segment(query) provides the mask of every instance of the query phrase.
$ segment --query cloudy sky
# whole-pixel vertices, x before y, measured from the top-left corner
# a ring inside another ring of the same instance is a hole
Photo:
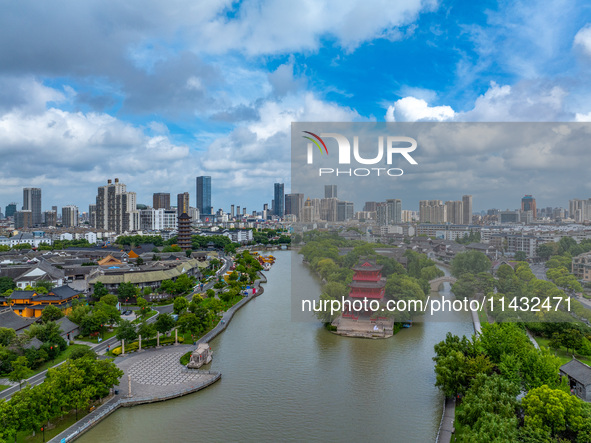
[[[228,209],[233,202],[254,211],[272,199],[274,181],[290,183],[290,125],[292,121],[457,121],[502,122],[591,121],[591,5],[584,1],[502,2],[317,0],[293,2],[274,0],[245,1],[179,0],[166,2],[151,0],[117,2],[105,0],[37,2],[24,0],[2,2],[0,21],[0,206],[15,201],[22,206],[22,187],[35,186],[43,189],[43,210],[53,205],[77,204],[84,211],[96,196],[96,188],[116,176],[138,195],[138,201],[150,204],[152,192],[189,193],[195,206],[195,176],[212,175],[213,207]],[[440,175],[437,190],[450,190],[442,199],[452,199],[473,189],[475,211],[491,207],[517,207],[519,201],[504,203],[506,195],[478,192],[479,168],[492,168],[482,152],[465,152],[471,168],[458,185],[457,174]],[[571,186],[563,192],[537,196],[539,206],[565,206],[571,197],[590,198],[591,189]],[[408,201],[431,197],[433,182],[408,193]],[[542,175],[553,167],[552,161],[540,161],[538,168],[527,173]],[[591,149],[581,154],[579,165],[591,163]],[[524,185],[512,198],[538,190]],[[506,158],[501,167],[512,168]]]

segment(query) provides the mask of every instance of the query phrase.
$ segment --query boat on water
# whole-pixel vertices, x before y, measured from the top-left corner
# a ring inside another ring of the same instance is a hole
[[[187,364],[187,368],[192,369],[198,369],[205,364],[209,364],[212,360],[213,353],[211,349],[207,343],[200,343],[195,350],[191,355],[189,363]]]

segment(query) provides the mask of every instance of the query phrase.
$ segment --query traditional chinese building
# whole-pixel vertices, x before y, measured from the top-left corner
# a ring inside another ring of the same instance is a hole
[[[386,279],[381,276],[382,266],[377,264],[374,260],[363,258],[351,269],[355,272],[351,283],[349,296],[343,310],[342,315],[333,322],[333,326],[337,326],[337,333],[341,335],[372,338],[384,338],[392,336],[393,326],[393,320],[380,315],[382,311],[385,292]]]
[[[371,317],[374,313],[368,308],[356,309],[356,305],[355,300],[359,300],[363,306],[369,303],[363,303],[364,299],[371,300],[376,300],[381,302],[385,294],[385,279],[382,279],[381,272],[383,266],[376,264],[374,260],[360,259],[357,265],[351,269],[355,272],[350,287],[349,299],[352,304],[352,308],[343,312],[343,317],[348,317],[357,320],[360,316]]]
[[[0,298],[0,305],[8,306],[12,308],[13,312],[23,317],[40,317],[43,309],[51,304],[63,310],[65,315],[69,314],[71,310],[72,301],[80,297],[80,292],[73,289],[68,286],[62,286],[60,287],[52,288],[47,294],[39,293],[34,290],[14,290],[10,296]]]

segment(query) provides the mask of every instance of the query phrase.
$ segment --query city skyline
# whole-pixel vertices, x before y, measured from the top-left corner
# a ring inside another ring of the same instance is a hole
[[[523,198],[532,197],[532,194],[523,194],[515,201],[513,206],[509,203],[495,207],[493,206],[484,207],[481,205],[476,207],[480,209],[473,209],[471,213],[476,214],[484,213],[488,210],[510,211],[523,210]],[[463,203],[472,209],[473,195],[466,195],[460,196],[450,195],[449,197],[441,198],[429,198],[429,200],[441,200],[443,204],[453,202],[462,203],[464,198],[470,197]],[[170,203],[170,196],[173,192],[159,192],[153,193],[151,198],[152,202],[144,202],[137,199],[137,192],[134,191],[137,200],[137,204],[142,204],[148,207],[155,207],[154,204],[156,196],[161,197],[167,196]],[[326,197],[329,188],[336,193],[337,185],[325,185],[324,189],[320,189],[317,193],[307,195],[303,198],[316,198],[321,199]],[[566,202],[561,205],[554,205],[540,204],[539,207],[544,208],[548,207],[569,210],[569,205],[572,200],[581,200],[585,201],[591,197],[582,198],[576,197],[570,197]],[[419,200],[409,202],[408,199],[401,199],[407,202],[401,209],[419,212],[421,200],[427,200],[427,197]],[[269,200],[264,202],[258,207],[251,210],[262,212],[266,204],[270,208],[276,194],[275,193],[278,183],[275,183]],[[212,206],[214,213],[221,209],[226,213],[231,213],[232,207],[245,207],[245,205],[239,205],[229,202],[218,207]],[[89,205],[95,205],[94,200],[88,204],[84,205],[74,205],[70,203],[62,205],[57,205],[57,207],[62,208],[70,206],[75,206],[79,209],[79,214],[88,213],[87,209]],[[186,195],[189,195],[189,207],[199,208],[192,203],[193,198],[190,192],[177,193],[177,205],[168,205],[172,208],[178,208],[178,203],[181,195],[185,195],[184,201],[186,201]],[[0,213],[4,213],[7,207],[16,202],[16,211],[20,211],[25,208],[17,202],[12,201],[4,205],[0,203]],[[355,212],[363,210],[363,206],[368,200],[361,202],[355,202]],[[51,211],[55,206],[51,200],[49,209],[41,206],[41,214],[47,211]],[[284,200],[283,204],[285,212],[285,200],[287,196],[292,194],[286,191],[283,194]],[[340,201],[347,201],[347,197],[344,196]],[[532,199],[537,202],[535,194]],[[462,224],[466,224],[465,217]],[[31,188],[23,188],[23,192],[27,189]],[[384,202],[389,199],[387,197]]]

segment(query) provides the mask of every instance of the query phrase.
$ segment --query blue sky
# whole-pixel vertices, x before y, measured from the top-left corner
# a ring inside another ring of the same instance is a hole
[[[195,176],[212,175],[213,207],[228,210],[231,203],[259,210],[272,199],[274,181],[290,183],[290,122],[295,121],[591,121],[591,92],[588,80],[591,66],[591,6],[583,1],[501,2],[420,1],[262,1],[90,1],[82,2],[4,2],[0,22],[0,205],[15,201],[22,205],[22,187],[37,186],[43,188],[43,210],[55,205],[77,204],[83,212],[95,198],[97,187],[117,176],[138,194],[138,201],[150,204],[152,192],[191,193],[191,205],[195,205]],[[515,189],[515,195],[475,195],[475,209],[519,206],[519,194],[536,193],[536,189]],[[570,197],[588,198],[591,191],[585,183],[577,188],[537,198],[541,206],[566,206]],[[429,187],[412,191],[402,205],[413,210],[420,199],[429,199]],[[458,191],[470,192],[473,183],[465,179],[460,190],[450,184],[450,199],[455,199]],[[469,175],[478,179],[478,169]]]

